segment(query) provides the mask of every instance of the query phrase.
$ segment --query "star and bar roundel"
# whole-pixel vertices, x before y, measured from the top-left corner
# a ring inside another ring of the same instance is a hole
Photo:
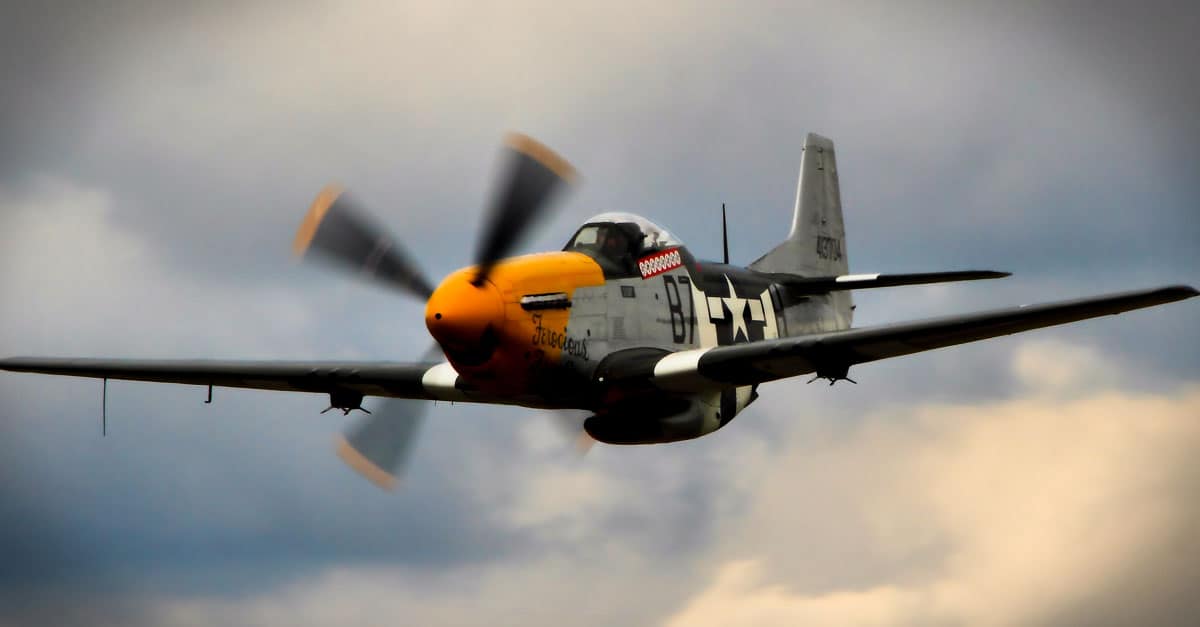
[[[693,296],[696,303],[696,314],[700,346],[726,345],[779,337],[775,308],[769,288],[765,289],[756,297],[743,297],[738,295],[735,286],[728,276],[724,276],[727,295],[709,295],[692,284]]]

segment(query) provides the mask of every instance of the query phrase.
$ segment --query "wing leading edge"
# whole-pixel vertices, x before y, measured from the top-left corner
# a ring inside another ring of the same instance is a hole
[[[1193,287],[1180,285],[1086,298],[833,332],[678,352],[655,358],[636,350],[626,361],[615,355],[604,362],[603,381],[618,385],[649,381],[659,388],[676,391],[699,391],[717,386],[747,385],[812,373],[823,377],[842,378],[853,365],[899,356],[1183,300],[1200,294]],[[446,363],[223,361],[195,360],[127,360],[17,357],[0,360],[0,370],[83,377],[317,393],[355,392],[367,396],[422,399],[505,402],[499,399],[483,399],[459,387],[457,373]]]
[[[97,359],[16,357],[0,360],[0,370],[94,378],[314,393],[331,393],[351,392],[367,396],[439,400],[469,400],[457,386],[458,375],[448,364],[435,362],[321,362]]]
[[[611,384],[632,383],[648,380],[661,389],[688,392],[730,385],[748,385],[812,373],[830,379],[844,378],[852,365],[911,354],[990,338],[1183,300],[1200,294],[1190,286],[1179,285],[1146,290],[1117,293],[1082,299],[1016,307],[894,324],[671,353],[656,360],[633,358],[627,364],[613,363],[606,370],[606,381]]]

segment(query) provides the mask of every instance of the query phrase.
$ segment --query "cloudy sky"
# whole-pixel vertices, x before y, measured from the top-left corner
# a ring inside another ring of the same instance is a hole
[[[47,3],[6,11],[0,41],[0,354],[164,357],[413,359],[427,346],[421,305],[289,258],[290,239],[311,197],[331,179],[352,187],[439,278],[469,260],[504,132],[517,129],[541,138],[577,165],[585,180],[526,249],[557,248],[585,216],[614,209],[648,214],[705,256],[719,256],[719,203],[729,203],[732,259],[747,263],[776,242],[789,221],[803,134],[815,130],[836,140],[853,272],[989,268],[1015,272],[1006,281],[878,291],[857,296],[859,325],[1173,283],[1200,284],[1199,11],[1182,3],[1010,3],[949,9],[942,3],[755,4],[615,3],[207,3],[185,11],[154,2]],[[560,624],[712,625],[1153,624],[1200,622],[1200,505],[1200,303],[1191,302],[854,368],[858,386],[778,382],[723,432],[691,442],[651,447],[597,447],[578,460],[545,416],[514,408],[437,405],[401,492],[385,495],[341,465],[332,448],[343,422],[316,396],[218,389],[210,407],[201,388],[114,382],[109,389],[109,438],[99,438],[99,381],[0,374],[0,625],[45,621],[85,625]]]

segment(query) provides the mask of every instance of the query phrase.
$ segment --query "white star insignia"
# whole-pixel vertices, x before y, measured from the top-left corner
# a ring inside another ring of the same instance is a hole
[[[744,338],[749,342],[749,332],[744,315],[747,304],[747,299],[737,297],[734,287],[726,274],[726,279],[730,296],[721,299],[729,310],[732,316],[732,335],[731,340],[736,343],[739,330],[742,332]]]

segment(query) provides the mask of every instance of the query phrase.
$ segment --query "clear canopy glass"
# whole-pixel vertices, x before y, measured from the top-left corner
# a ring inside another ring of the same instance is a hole
[[[672,234],[644,217],[628,213],[609,212],[593,216],[578,230],[564,249],[589,255],[599,263],[607,277],[638,276],[637,261],[656,252],[683,245]]]
[[[582,247],[603,246],[602,238],[619,232],[630,239],[628,243],[630,252],[642,255],[671,247],[682,246],[681,242],[665,229],[645,218],[636,214],[617,212],[608,212],[596,215],[586,220],[584,226],[580,228],[565,249],[574,250]]]

